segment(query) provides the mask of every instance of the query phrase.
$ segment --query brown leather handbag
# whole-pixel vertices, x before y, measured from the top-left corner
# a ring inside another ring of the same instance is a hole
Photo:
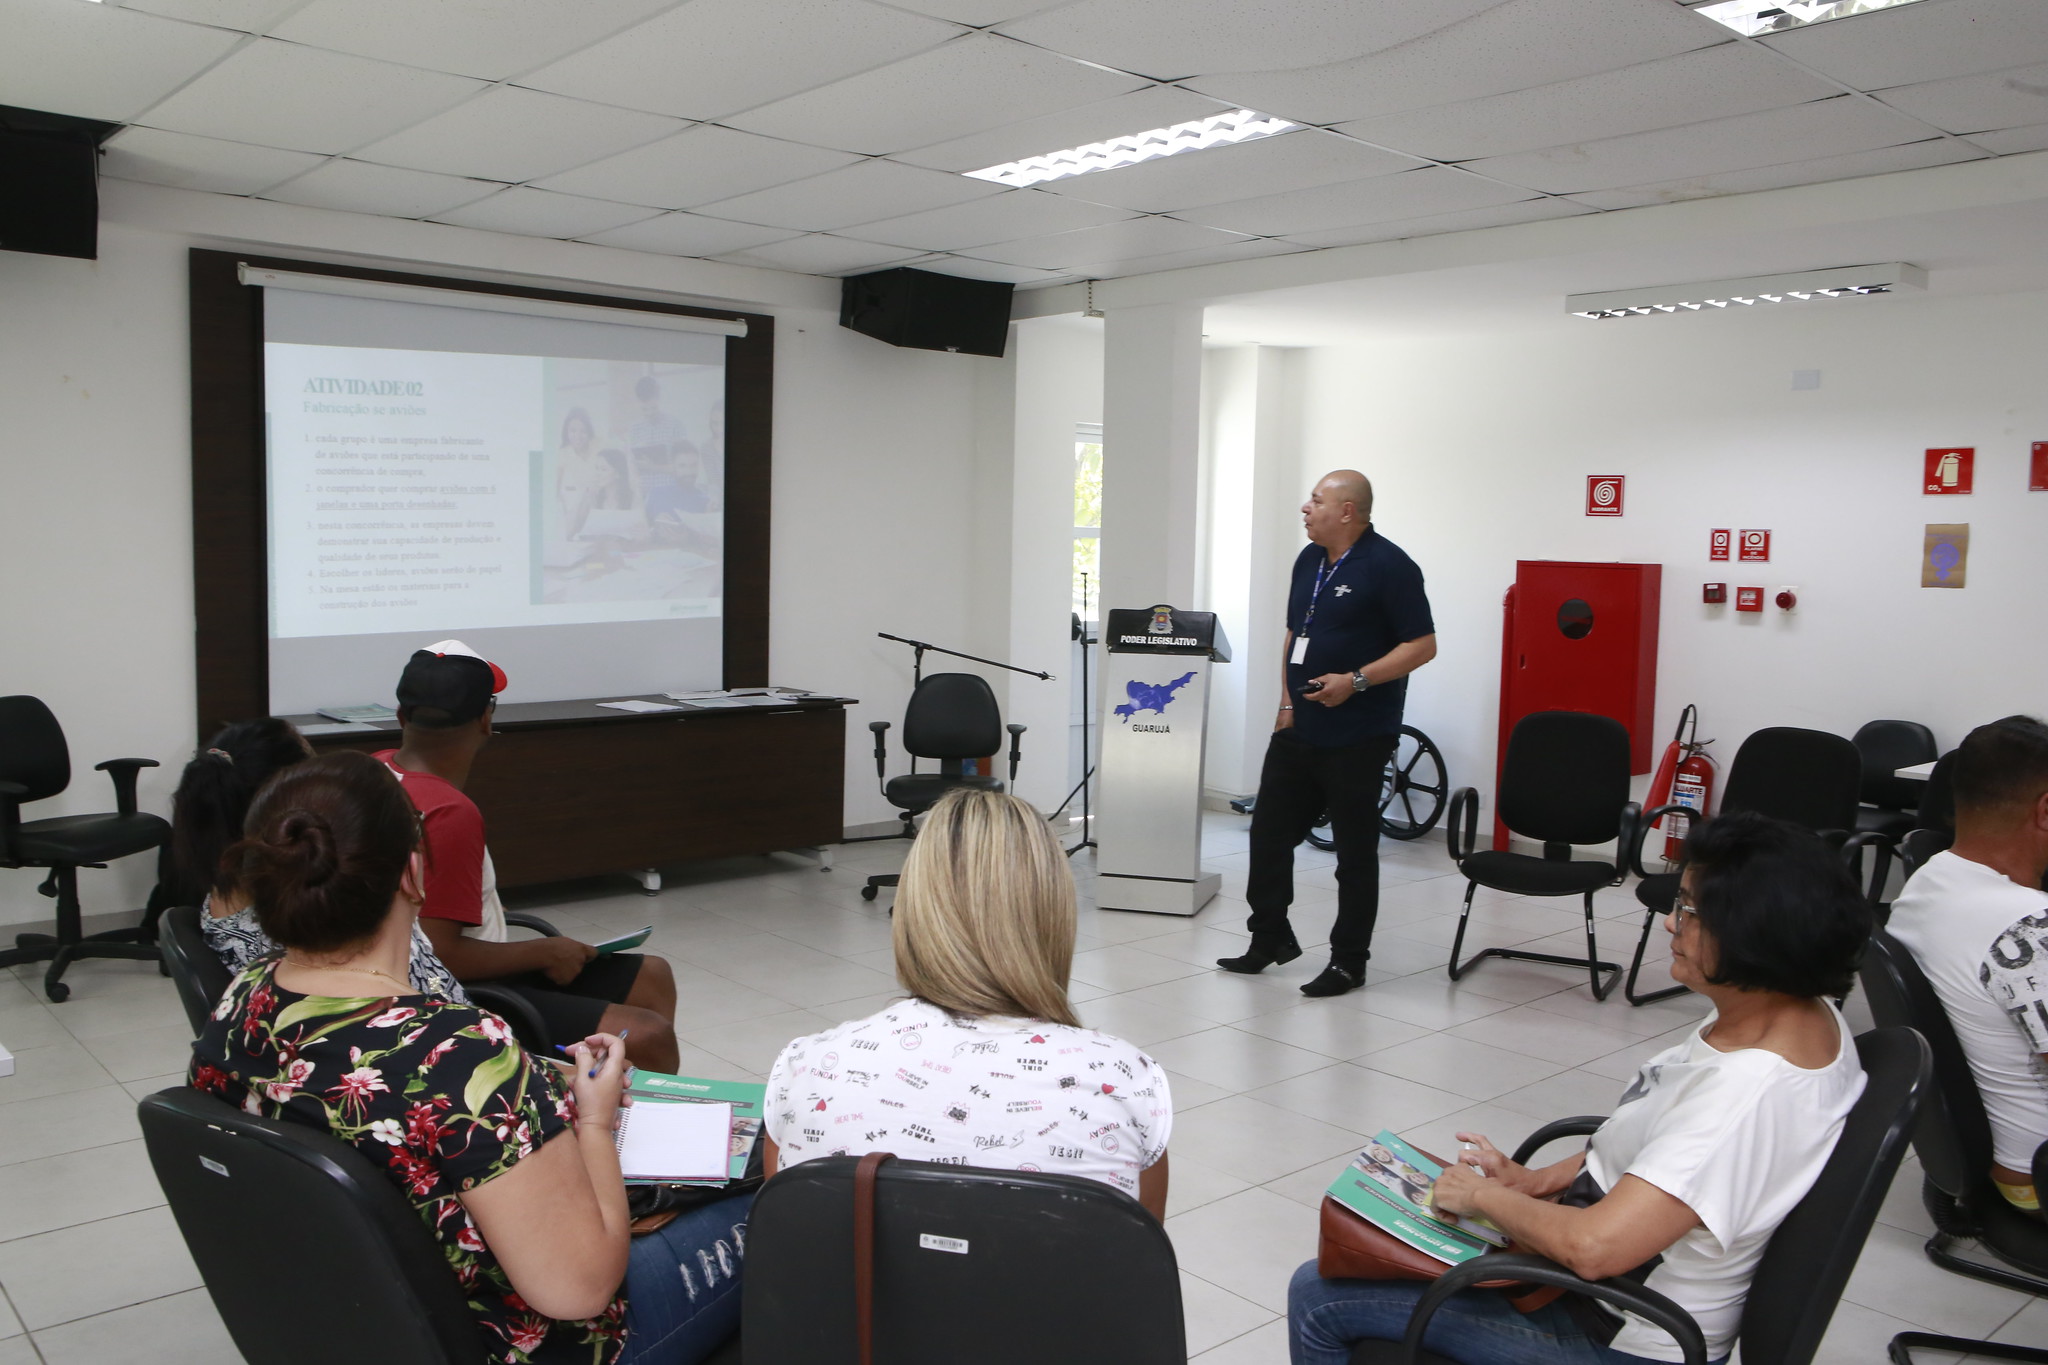
[[[1406,1280],[1429,1281],[1439,1277],[1450,1267],[1382,1230],[1335,1199],[1326,1195],[1321,1204],[1317,1270],[1326,1279]],[[1531,1286],[1512,1279],[1479,1281],[1475,1288],[1508,1290],[1507,1299],[1520,1312],[1531,1313],[1561,1297],[1565,1290],[1552,1286]],[[1527,1251],[1511,1242],[1508,1251]]]

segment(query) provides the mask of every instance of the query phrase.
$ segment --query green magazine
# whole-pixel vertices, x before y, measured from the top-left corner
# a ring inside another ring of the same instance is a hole
[[[1498,1228],[1482,1219],[1438,1213],[1429,1204],[1430,1192],[1443,1167],[1390,1132],[1382,1130],[1334,1180],[1325,1194],[1387,1233],[1434,1258],[1456,1266],[1508,1241]]]

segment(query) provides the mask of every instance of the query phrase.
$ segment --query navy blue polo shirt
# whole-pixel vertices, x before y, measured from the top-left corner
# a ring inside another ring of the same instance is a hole
[[[1286,625],[1296,638],[1308,635],[1305,662],[1287,664],[1288,700],[1295,706],[1293,733],[1302,741],[1317,747],[1342,747],[1398,732],[1401,727],[1407,678],[1373,686],[1332,709],[1299,694],[1300,688],[1313,678],[1332,673],[1349,673],[1370,664],[1403,643],[1435,633],[1420,569],[1406,553],[1369,527],[1333,572],[1327,572],[1310,620],[1309,610],[1319,566],[1329,563],[1325,547],[1311,543],[1303,549],[1292,570]]]

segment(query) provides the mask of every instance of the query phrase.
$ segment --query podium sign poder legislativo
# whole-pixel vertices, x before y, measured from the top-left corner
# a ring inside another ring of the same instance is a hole
[[[1098,905],[1102,908],[1191,916],[1219,890],[1220,874],[1202,872],[1200,862],[1201,808],[1210,667],[1231,660],[1227,638],[1214,614],[1158,606],[1142,609],[1111,609],[1105,624],[1098,810],[1095,818]]]

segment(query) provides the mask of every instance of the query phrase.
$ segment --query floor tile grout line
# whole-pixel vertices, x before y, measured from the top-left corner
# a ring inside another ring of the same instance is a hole
[[[204,1283],[181,1290],[177,1290],[90,1313],[58,1323],[51,1323],[24,1333],[32,1338],[35,1332],[51,1332],[73,1325],[195,1292],[207,1293]],[[40,1359],[40,1345],[37,1349]]]

